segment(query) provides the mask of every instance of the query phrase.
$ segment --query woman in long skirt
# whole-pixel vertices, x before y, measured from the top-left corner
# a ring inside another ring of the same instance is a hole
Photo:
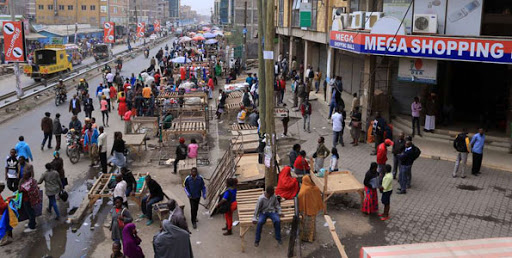
[[[313,242],[315,238],[316,224],[316,216],[318,212],[324,208],[321,191],[319,189],[312,181],[309,175],[307,175],[302,178],[302,185],[300,191],[298,195],[299,205],[299,211],[302,215],[301,228],[301,233],[300,237],[302,241],[309,242]]]
[[[365,187],[365,198],[362,207],[362,212],[368,215],[372,213],[378,212],[378,205],[377,186],[375,181],[378,180],[377,163],[373,162],[368,172],[366,173],[365,178],[363,183]]]

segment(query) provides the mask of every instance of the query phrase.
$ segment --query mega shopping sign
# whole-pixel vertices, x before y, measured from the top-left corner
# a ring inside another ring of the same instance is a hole
[[[422,58],[468,61],[495,63],[512,64],[512,40],[442,37],[410,35],[392,35],[372,34],[353,32],[330,31],[330,46],[334,48],[340,49],[356,53],[403,57]]]

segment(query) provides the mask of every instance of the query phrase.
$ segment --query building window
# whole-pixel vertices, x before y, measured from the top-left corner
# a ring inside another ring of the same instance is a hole
[[[40,10],[44,10],[44,5],[38,5],[38,9]]]
[[[311,25],[310,29],[316,31],[317,29],[317,14],[318,4],[318,0],[312,0],[312,4],[311,21]]]
[[[90,8],[91,11],[94,11],[96,6],[95,5],[91,5]]]
[[[74,5],[73,7],[73,5],[68,5],[67,8],[69,10],[73,10]]]
[[[48,5],[48,10],[53,10],[53,5]]]
[[[301,0],[294,0],[292,7],[292,27],[299,27],[300,25],[300,8]]]
[[[87,11],[86,5],[81,5],[81,10],[85,11],[86,9]]]
[[[278,23],[278,27],[284,27],[284,0],[279,0],[279,12]]]
[[[100,12],[102,13],[106,13],[107,11],[107,6],[100,6]]]
[[[118,11],[117,7],[114,7],[113,9],[113,13],[115,13],[115,15]]]
[[[59,5],[58,8],[59,6],[59,10],[64,10],[65,9],[64,5]]]

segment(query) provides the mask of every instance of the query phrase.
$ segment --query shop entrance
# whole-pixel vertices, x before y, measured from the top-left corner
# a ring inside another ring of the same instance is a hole
[[[508,104],[510,71],[506,65],[466,62],[445,62],[439,65],[439,69],[441,82],[439,92],[441,96],[443,105],[440,110],[441,116],[441,123],[449,126],[454,124],[463,125],[469,125],[468,129],[473,130],[477,127],[482,127],[486,129],[490,132],[500,133],[504,133],[506,128],[506,112]]]

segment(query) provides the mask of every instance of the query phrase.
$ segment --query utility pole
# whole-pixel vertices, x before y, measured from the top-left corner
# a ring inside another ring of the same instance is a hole
[[[107,22],[110,22],[110,17],[111,19],[110,14],[110,0],[107,0]],[[112,43],[108,43],[108,59],[111,60],[112,58],[112,52],[111,47],[112,49]],[[115,25],[114,27],[114,35],[115,33]]]
[[[258,98],[258,103],[260,118],[260,132],[266,133],[266,113],[265,115],[266,106],[265,77],[265,64],[263,54],[263,47],[264,33],[265,29],[264,26],[265,22],[264,4],[264,0],[258,0],[258,62],[258,71],[259,75],[258,90],[259,100]]]
[[[17,98],[20,99],[24,96],[23,90],[20,83],[20,69],[19,64],[20,63],[16,62],[14,64],[14,72],[16,79],[16,86]],[[14,23],[15,19],[15,2],[11,0],[12,1],[8,1],[8,5],[11,16],[11,19]]]
[[[243,36],[243,40],[244,50],[242,60],[243,58],[243,68],[244,66],[246,70],[247,68],[246,69],[247,53],[247,1],[245,1],[244,4],[244,23]]]
[[[273,93],[274,75],[273,55],[274,23],[274,0],[266,0],[265,41],[264,50],[265,48],[265,83],[266,101],[265,112],[267,141],[266,142],[267,146],[270,146],[272,151],[271,153],[270,168],[265,169],[265,186],[275,186],[277,182],[276,177],[275,166],[276,148],[275,143],[276,145],[274,118],[274,100],[275,98]]]

